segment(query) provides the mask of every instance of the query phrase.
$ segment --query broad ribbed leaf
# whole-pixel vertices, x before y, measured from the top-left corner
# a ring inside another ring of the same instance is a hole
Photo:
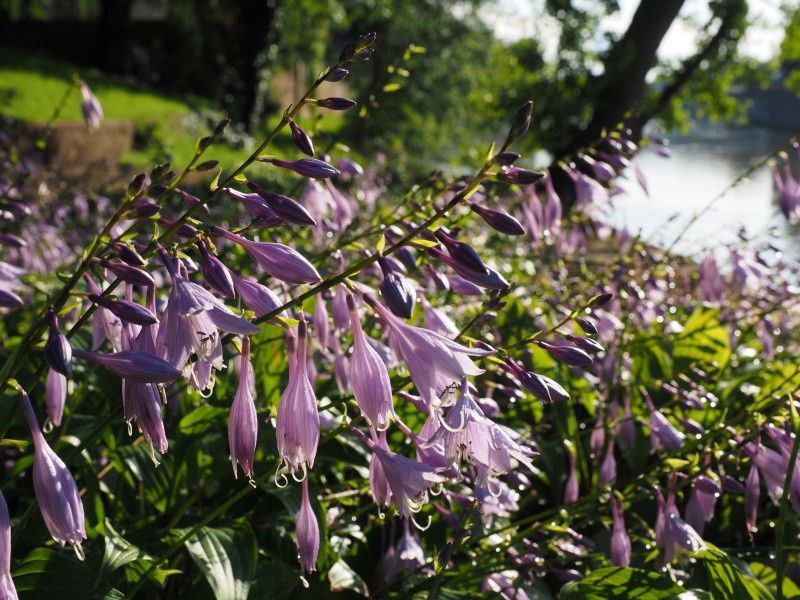
[[[133,545],[123,538],[111,525],[110,521],[107,518],[104,523],[106,532],[105,541],[105,551],[102,563],[97,578],[98,583],[103,581],[112,573],[119,568],[133,561],[147,557],[138,547]]]
[[[18,592],[23,593],[23,598],[51,600],[58,594],[63,598],[78,598],[110,600],[121,600],[125,596],[118,590],[106,587],[95,589],[95,573],[83,563],[79,561],[67,550],[56,551],[49,548],[37,548],[20,561],[12,572],[12,577]]]
[[[239,524],[234,528],[202,528],[186,541],[186,546],[192,558],[207,580],[217,600],[246,600],[255,574],[257,551],[255,536],[247,524]],[[189,530],[173,530],[177,536],[184,536]]]
[[[655,572],[640,569],[611,567],[595,570],[581,581],[568,584],[563,587],[559,595],[560,600],[606,600],[610,598],[635,598],[639,600],[665,600],[681,594],[683,589],[669,579]]]

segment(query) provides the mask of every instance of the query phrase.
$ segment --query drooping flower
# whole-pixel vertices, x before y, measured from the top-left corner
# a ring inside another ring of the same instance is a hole
[[[301,573],[316,571],[317,558],[320,546],[320,534],[319,525],[309,499],[308,478],[306,477],[302,483],[302,497],[296,523],[296,531],[298,554],[301,567]]]
[[[713,518],[716,503],[722,491],[718,483],[706,475],[700,475],[695,481],[693,485],[691,494],[685,510],[685,520],[691,526],[702,536],[705,524]]]
[[[47,405],[48,421],[54,426],[60,426],[63,414],[67,392],[67,380],[65,376],[52,368],[48,370],[45,387]]]
[[[652,452],[662,449],[672,452],[677,450],[682,446],[685,439],[685,435],[674,427],[661,412],[656,409],[649,395],[644,394],[650,414],[650,422],[649,426],[651,431],[650,439]]]
[[[231,298],[235,298],[235,290],[232,278],[230,272],[220,259],[209,252],[205,243],[202,240],[197,243],[201,254],[200,266],[206,283],[214,290],[224,296]]]
[[[54,540],[62,546],[66,543],[72,544],[79,558],[83,557],[81,543],[86,537],[84,511],[78,488],[72,475],[64,463],[52,450],[41,432],[28,397],[24,390],[18,386],[22,407],[34,441],[35,455],[33,470],[33,479],[34,489],[41,513],[46,525]]]
[[[81,80],[80,85],[82,99],[81,108],[87,128],[91,131],[95,130],[99,128],[104,116],[102,108],[99,102],[86,83]]]
[[[2,493],[0,493],[0,597],[4,600],[15,600],[18,598],[16,590],[10,574],[11,544],[11,539],[10,518],[7,505]]]
[[[626,529],[622,505],[613,494],[611,497],[612,517],[612,532],[610,546],[612,563],[616,566],[622,568],[626,568],[630,566],[631,552],[631,542]]]
[[[47,341],[44,348],[44,357],[49,366],[53,369],[66,376],[70,376],[72,369],[72,348],[69,341],[66,336],[59,331],[58,318],[54,310],[50,307],[49,312],[49,333]]]
[[[242,353],[240,358],[239,383],[230,412],[228,430],[228,437],[234,476],[238,478],[237,462],[241,467],[245,475],[252,480],[254,460],[258,429],[258,422],[253,394],[252,369],[250,362],[250,337],[244,337],[242,343]]]
[[[656,546],[664,552],[663,562],[667,564],[687,553],[695,552],[705,547],[701,536],[681,518],[675,502],[674,478],[671,478],[668,496],[666,502],[659,489],[655,492],[659,508],[655,526],[656,540]]]
[[[426,500],[428,488],[446,480],[446,478],[438,473],[436,468],[429,466],[382,448],[376,444],[372,444],[372,449],[380,463],[392,494],[392,499],[402,517],[409,518],[414,513],[419,512]]]
[[[276,426],[277,448],[281,459],[285,466],[293,475],[300,468],[305,476],[306,466],[312,469],[320,438],[320,420],[314,390],[307,376],[306,350],[307,342],[307,324],[302,320],[297,329],[295,366],[289,371],[289,382],[281,398],[277,413]]]
[[[373,452],[370,460],[369,473],[369,480],[370,488],[373,499],[377,506],[381,509],[389,506],[391,502],[392,492],[387,479],[381,462],[377,454]],[[378,436],[373,435],[373,440],[378,447],[388,452],[389,451],[385,429],[376,435]]]
[[[387,429],[393,413],[392,393],[389,375],[386,366],[378,354],[369,344],[361,325],[353,296],[348,294],[347,301],[354,335],[353,351],[350,363],[350,380],[356,400],[369,425],[381,431]]]
[[[465,347],[432,331],[407,324],[393,315],[391,311],[377,301],[374,297],[367,295],[365,299],[381,317],[392,333],[395,346],[405,363],[419,393],[432,410],[437,403],[438,395],[454,382],[460,381],[467,375],[479,375],[484,371],[478,368],[469,357],[474,356],[487,356],[494,351]]]

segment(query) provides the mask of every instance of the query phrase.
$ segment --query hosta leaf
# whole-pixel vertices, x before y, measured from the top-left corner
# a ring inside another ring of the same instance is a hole
[[[105,543],[105,551],[102,563],[97,578],[98,583],[102,582],[115,570],[128,563],[145,557],[145,554],[137,547],[131,544],[120,535],[111,525],[107,518],[104,523],[106,532]]]
[[[639,600],[665,600],[681,594],[683,589],[671,580],[655,572],[632,568],[621,568],[611,567],[596,570],[580,581],[567,584],[562,589],[559,595],[560,600],[606,600],[610,598],[635,598]]]

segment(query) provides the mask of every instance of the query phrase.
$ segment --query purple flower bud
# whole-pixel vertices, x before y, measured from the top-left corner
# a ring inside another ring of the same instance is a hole
[[[510,166],[520,158],[520,154],[513,152],[504,152],[496,155],[493,160],[493,163],[499,166]]]
[[[280,307],[282,304],[276,295],[268,288],[248,278],[241,278],[234,273],[230,272],[235,288],[244,304],[259,317],[269,313]]]
[[[10,574],[11,544],[11,537],[10,518],[7,505],[2,493],[0,493],[0,597],[4,600],[17,600],[18,596]]]
[[[315,283],[321,281],[321,277],[314,267],[300,254],[291,248],[282,244],[265,242],[255,242],[218,227],[213,227],[212,230],[215,235],[221,235],[243,247],[248,254],[255,260],[264,271],[276,278],[286,282],[295,284],[306,283]]]
[[[185,191],[180,189],[176,189],[176,190],[183,200],[191,207],[193,207],[201,204],[201,200],[195,196]],[[198,210],[208,215],[210,212],[207,206],[204,203]]]
[[[365,61],[369,60],[374,53],[375,49],[373,48],[365,48],[357,52],[356,52],[352,58],[352,60],[357,61]]]
[[[589,304],[590,307],[599,307],[603,306],[612,300],[614,296],[612,293],[602,293],[592,300]]]
[[[147,173],[139,173],[132,179],[128,187],[127,193],[129,198],[133,198],[143,191],[147,183]]]
[[[395,272],[390,269],[385,259],[380,258],[380,265],[383,272],[383,278],[380,285],[380,291],[385,303],[396,316],[405,319],[409,319],[413,312],[416,300],[416,293],[409,281],[400,274]]]
[[[74,356],[95,362],[107,368],[122,378],[141,383],[167,383],[173,381],[181,376],[181,372],[162,359],[147,352],[135,350],[127,350],[110,354],[104,354],[75,349]]]
[[[60,426],[63,414],[67,392],[67,380],[65,376],[52,368],[48,370],[45,388],[47,404],[48,419],[53,426]]]
[[[704,434],[705,430],[702,425],[691,419],[680,417],[678,417],[678,421],[680,422],[684,429],[688,433],[696,436],[700,436]]]
[[[612,439],[608,444],[605,456],[599,470],[598,477],[598,484],[601,488],[614,481],[617,475],[617,470],[614,452],[614,443]]]
[[[572,448],[567,449],[568,468],[567,479],[565,483],[563,498],[563,504],[570,504],[576,502],[579,497],[579,485],[577,477],[574,452]]]
[[[143,269],[124,263],[108,261],[101,261],[102,265],[123,281],[132,285],[146,287],[155,285],[155,281],[150,273]]]
[[[105,308],[122,320],[139,325],[151,325],[159,322],[157,316],[145,307],[135,302],[124,300],[113,300],[107,297],[101,296],[94,294],[89,294],[87,299]]]
[[[199,172],[206,171],[216,168],[220,162],[217,160],[209,160],[201,163],[195,166],[194,170]]]
[[[132,219],[147,219],[159,213],[160,207],[149,198],[143,197],[138,201],[126,212],[125,217]]]
[[[555,346],[543,341],[537,341],[536,344],[550,353],[556,359],[570,366],[577,367],[582,367],[592,363],[592,357],[582,350],[569,346]]]
[[[386,430],[393,415],[392,393],[390,380],[387,368],[376,351],[371,347],[361,326],[354,300],[352,295],[347,295],[347,301],[354,337],[353,351],[350,363],[350,380],[355,398],[369,425],[380,431]]]
[[[534,183],[544,177],[544,174],[540,172],[523,169],[516,167],[511,167],[497,173],[496,178],[507,183],[519,185],[529,185]]]
[[[343,174],[347,174],[353,176],[360,176],[364,174],[364,171],[362,166],[353,160],[345,158],[334,158],[331,159],[334,164],[340,169]]]
[[[319,99],[313,101],[314,105],[333,110],[340,110],[338,111],[346,110],[356,105],[356,102],[348,98],[334,97],[329,98]]]
[[[0,233],[0,245],[11,248],[15,248],[18,249],[27,247],[27,242],[23,239],[13,234],[7,233]]]
[[[248,181],[247,186],[254,192],[259,195],[275,214],[286,222],[303,226],[312,225],[316,225],[316,221],[303,206],[294,200],[286,196],[274,194],[268,192],[253,182]]]
[[[123,261],[129,265],[134,267],[139,266],[141,267],[147,264],[146,260],[132,247],[122,242],[116,242],[112,247],[112,249],[117,256]]]
[[[458,275],[447,275],[448,286],[449,290],[456,294],[463,296],[480,296],[483,294],[483,290],[476,284]]]
[[[661,412],[656,409],[649,395],[644,396],[650,412],[650,421],[649,425],[651,432],[651,449],[653,452],[662,448],[672,453],[682,447],[685,435],[674,427]]]
[[[277,216],[274,212],[258,194],[253,193],[247,194],[225,187],[223,191],[231,197],[240,201],[246,210],[254,217],[261,220],[260,225],[265,228],[275,227],[284,223],[283,219]]]
[[[301,504],[296,523],[296,531],[298,554],[301,567],[301,573],[316,571],[317,558],[320,546],[320,532],[318,522],[310,503],[308,487],[308,478],[304,478],[302,485],[302,493]]]
[[[254,460],[258,429],[258,420],[253,395],[252,368],[250,364],[250,337],[244,337],[242,343],[242,353],[240,358],[239,383],[229,415],[228,437],[234,476],[238,478],[237,462],[241,466],[245,475],[252,480]]]
[[[338,285],[332,303],[332,315],[335,332],[345,332],[350,326],[350,318],[347,301],[348,292],[344,285]]]
[[[361,34],[357,40],[357,45],[356,43],[357,50],[361,50],[370,46],[375,42],[377,35],[375,32],[369,32],[364,34]]]
[[[564,401],[569,400],[569,395],[557,382],[545,376],[526,370],[517,362],[509,359],[507,364],[512,373],[518,378],[524,389],[530,393],[544,404],[548,404],[554,401]]]
[[[437,230],[435,234],[437,239],[445,245],[451,257],[460,264],[461,268],[472,271],[477,274],[486,274],[489,269],[475,250],[470,245],[456,240],[449,236],[441,230]]]
[[[190,239],[194,238],[197,234],[197,230],[194,226],[184,223],[176,230],[176,235],[184,239]],[[175,222],[164,218],[160,218],[158,222],[169,228],[175,225]]]
[[[593,353],[604,352],[603,346],[593,339],[586,337],[570,335],[564,336],[571,342],[588,353]]]
[[[54,540],[63,546],[66,542],[73,545],[78,556],[82,559],[81,541],[86,538],[84,511],[77,485],[72,475],[64,463],[52,450],[42,434],[27,395],[22,388],[18,387],[24,413],[34,441],[35,455],[33,470],[33,479],[34,489],[41,513],[46,525]]]
[[[224,296],[231,298],[235,298],[235,291],[232,277],[227,267],[215,256],[210,253],[205,243],[201,239],[198,243],[201,256],[200,264],[201,270],[206,281],[211,288]]]
[[[581,329],[586,333],[590,335],[596,335],[598,332],[596,325],[591,321],[585,318],[581,317],[576,317],[575,321]]]
[[[349,74],[349,70],[339,67],[335,67],[337,68],[332,69],[330,73],[325,77],[326,81],[333,82],[338,82],[346,78]]]
[[[350,61],[354,55],[356,51],[356,44],[351,43],[346,46],[343,49],[338,60],[339,63],[345,63]]]
[[[480,215],[487,224],[498,232],[510,235],[523,235],[527,232],[517,219],[504,212],[490,209],[481,206],[475,203],[471,203],[470,208],[475,212]]]
[[[294,161],[287,161],[275,158],[270,158],[258,157],[259,161],[273,164],[279,167],[286,168],[306,177],[320,179],[325,179],[341,173],[336,168],[325,162],[312,158],[301,159]]]
[[[315,307],[313,315],[313,329],[320,348],[324,350],[330,347],[330,326],[329,317],[325,300],[322,295],[317,295]]]
[[[305,131],[298,126],[295,121],[290,119],[289,123],[291,130],[292,139],[296,147],[303,153],[311,157],[314,157],[315,153],[312,140]]]
[[[508,281],[497,271],[488,267],[484,273],[477,273],[471,269],[464,268],[464,265],[454,258],[435,248],[429,248],[428,253],[438,259],[447,264],[452,268],[462,277],[480,287],[492,290],[497,289],[506,289],[511,286]]]
[[[51,368],[66,376],[70,375],[72,371],[72,348],[67,337],[60,333],[57,316],[51,307],[49,313],[50,326],[48,339],[44,348],[44,356],[45,360]]]
[[[533,102],[532,101],[528,101],[519,109],[515,117],[508,135],[508,139],[513,142],[523,137],[528,130],[530,126]]]
[[[611,498],[612,512],[612,533],[610,546],[612,563],[617,567],[626,568],[630,566],[631,552],[631,543],[625,525],[622,506],[613,494]]]

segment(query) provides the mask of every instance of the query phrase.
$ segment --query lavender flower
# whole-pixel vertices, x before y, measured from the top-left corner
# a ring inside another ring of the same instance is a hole
[[[497,289],[506,289],[511,286],[499,272],[484,265],[484,272],[479,272],[467,267],[457,259],[435,248],[430,248],[428,251],[432,256],[445,263],[455,270],[458,275],[480,287],[492,290]]]
[[[242,343],[242,353],[240,358],[239,383],[230,412],[228,430],[228,438],[234,475],[238,478],[237,462],[241,466],[245,475],[252,481],[254,460],[258,429],[258,421],[254,403],[252,369],[250,362],[250,337],[244,337]]]
[[[316,225],[316,221],[303,206],[294,200],[286,196],[271,193],[267,191],[251,181],[247,181],[247,186],[255,193],[262,198],[267,205],[275,214],[286,222],[302,226]]]
[[[392,492],[387,479],[381,462],[375,452],[373,452],[370,460],[369,473],[369,478],[370,490],[375,503],[381,509],[390,505],[391,503]],[[373,440],[376,446],[387,452],[389,451],[385,429],[376,435],[373,433]]]
[[[543,341],[537,341],[536,344],[550,353],[556,359],[570,366],[577,367],[582,367],[592,363],[592,358],[587,353],[580,349],[569,346],[556,346]]]
[[[382,318],[392,333],[395,346],[407,367],[418,391],[432,411],[437,403],[438,394],[455,381],[461,381],[465,375],[477,375],[483,373],[468,356],[486,356],[494,352],[465,347],[429,330],[408,325],[393,315],[390,310],[370,296],[366,296],[366,300]]]
[[[255,281],[248,278],[240,277],[229,270],[230,274],[240,298],[248,308],[254,312],[258,318],[279,308],[282,304],[278,297],[267,287]]]
[[[714,480],[705,475],[700,475],[694,483],[690,497],[685,510],[685,520],[691,526],[702,536],[705,524],[713,518],[716,503],[721,493],[721,488]]]
[[[62,546],[66,543],[72,544],[79,558],[83,558],[81,543],[86,537],[84,511],[77,485],[73,477],[62,460],[54,453],[45,439],[39,427],[28,397],[24,390],[18,386],[22,407],[34,441],[35,455],[33,470],[33,479],[34,489],[42,516],[54,540]]]
[[[285,466],[293,475],[298,468],[302,470],[304,479],[306,467],[313,468],[320,436],[320,421],[315,394],[307,375],[306,351],[307,326],[305,321],[301,321],[297,329],[295,367],[290,369],[288,385],[281,398],[276,418],[276,432],[278,453]]]
[[[102,108],[99,102],[86,83],[81,80],[80,85],[82,100],[81,107],[87,128],[91,131],[98,129],[104,117]]]
[[[125,282],[133,285],[146,287],[155,285],[155,282],[151,274],[143,269],[128,264],[110,261],[101,261],[101,264],[115,275]]]
[[[277,216],[275,213],[257,193],[244,193],[225,187],[223,191],[231,197],[240,201],[247,212],[260,221],[259,222],[260,226],[264,228],[270,228],[278,226],[284,223],[283,219]]]
[[[230,272],[224,264],[215,256],[210,253],[206,245],[203,241],[199,241],[198,246],[201,255],[200,264],[201,270],[208,285],[214,290],[224,296],[231,298],[235,298],[235,290],[232,278]]]
[[[617,567],[626,568],[630,566],[631,552],[631,542],[625,526],[623,510],[622,505],[613,494],[611,498],[612,516],[612,531],[610,547],[612,563]]]
[[[65,376],[52,368],[48,370],[48,374],[46,379],[45,392],[47,404],[48,421],[54,426],[60,426],[61,424],[67,392],[67,380]]]
[[[687,553],[697,552],[705,547],[701,536],[680,517],[675,501],[674,483],[672,482],[666,502],[659,490],[656,497],[659,507],[655,529],[656,537],[656,546],[664,552],[663,562],[667,564]]]
[[[526,230],[518,220],[507,213],[501,211],[489,209],[481,206],[474,202],[469,205],[472,211],[477,213],[491,227],[497,231],[504,234],[516,236],[525,234]]]
[[[173,381],[181,376],[181,372],[162,359],[150,353],[137,350],[125,350],[109,354],[104,354],[75,349],[74,356],[97,363],[107,368],[122,378],[136,382],[145,383],[167,383]]]
[[[645,394],[645,398],[650,412],[650,425],[651,434],[650,439],[652,452],[662,449],[672,452],[677,450],[682,446],[685,439],[685,435],[674,427],[661,412],[656,409],[649,395]]]
[[[296,531],[298,554],[301,567],[301,573],[316,571],[317,558],[320,546],[320,534],[319,525],[310,502],[308,487],[308,478],[304,478],[302,485],[302,496],[300,509],[297,516]]]
[[[757,532],[757,516],[760,493],[760,481],[758,469],[754,462],[750,468],[745,487],[745,511],[747,532]]]
[[[45,360],[51,368],[66,376],[70,376],[72,369],[72,348],[67,338],[59,330],[58,318],[54,310],[50,307],[49,312],[49,336],[44,348],[44,356]]]
[[[279,167],[291,170],[305,177],[320,179],[325,179],[331,177],[340,173],[340,171],[331,165],[323,161],[317,159],[311,158],[300,159],[295,161],[288,161],[276,158],[258,157],[259,161],[272,164]]]
[[[496,178],[507,183],[519,185],[529,185],[534,183],[544,177],[544,174],[540,172],[528,170],[516,167],[511,167],[497,173]]]
[[[242,246],[249,255],[255,260],[264,271],[276,278],[291,284],[314,283],[321,281],[321,277],[314,267],[300,254],[291,248],[282,244],[265,242],[255,242],[218,227],[213,228],[215,235],[220,235]]]
[[[313,327],[315,336],[319,344],[320,349],[324,350],[330,347],[330,322],[325,300],[322,295],[317,295],[313,318]]]
[[[405,319],[409,319],[412,315],[416,300],[416,293],[411,284],[403,275],[392,270],[385,259],[381,258],[379,260],[383,276],[380,286],[381,295],[387,305],[394,314],[399,317]]]
[[[356,400],[369,425],[381,431],[387,429],[393,413],[392,394],[391,385],[387,368],[376,351],[369,344],[360,322],[354,300],[352,295],[347,295],[347,302],[354,334],[353,352],[350,364],[350,380]]]
[[[568,463],[568,467],[567,477],[564,488],[563,499],[563,504],[570,504],[576,502],[579,497],[579,485],[576,468],[575,459],[575,448],[571,441],[565,441]]]
[[[158,319],[155,314],[140,304],[126,300],[113,300],[107,297],[94,294],[89,294],[88,299],[106,309],[119,318],[125,321],[138,325],[149,325],[158,323]]]
[[[0,493],[0,597],[4,600],[17,600],[18,596],[10,574],[11,544],[11,539],[10,518],[7,505],[2,493]]]
[[[420,511],[425,501],[428,488],[439,483],[443,483],[447,478],[437,473],[438,469],[418,462],[380,447],[373,443],[371,447],[380,464],[392,494],[392,499],[402,517],[409,518],[412,514]]]

